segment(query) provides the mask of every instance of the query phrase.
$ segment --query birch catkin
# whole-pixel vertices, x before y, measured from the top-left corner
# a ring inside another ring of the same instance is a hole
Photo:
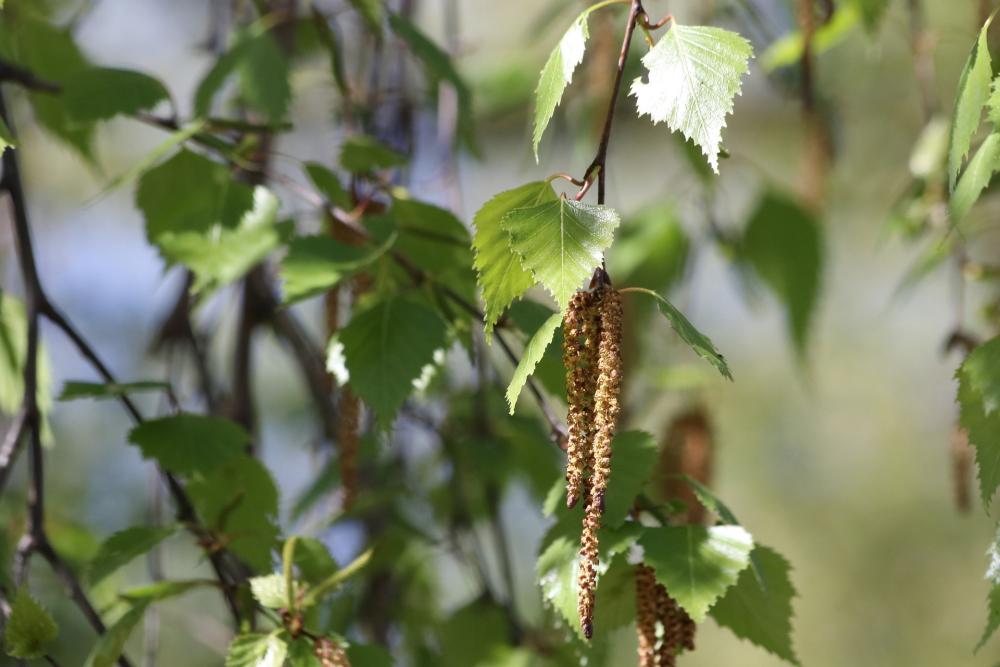
[[[314,647],[314,653],[319,662],[322,667],[352,667],[346,653],[341,646],[329,639],[325,638],[321,638],[316,640]]]
[[[622,316],[622,306],[619,294],[609,287],[601,286],[593,294],[599,319],[598,343],[596,368],[597,376],[593,399],[593,430],[591,448],[593,460],[585,502],[578,573],[578,610],[584,636],[589,639],[593,633],[593,618],[599,560],[598,532],[600,527],[611,463],[611,444],[620,409]]]
[[[564,341],[563,353],[568,404],[567,426],[568,430],[567,453],[567,507],[574,507],[582,495],[592,462],[593,399],[596,385],[597,335],[599,324],[593,292],[580,291],[572,297],[563,323]]]
[[[694,641],[696,629],[696,625],[690,617],[668,593],[662,585],[656,584],[656,612],[657,618],[663,629],[663,634],[657,651],[658,659],[657,664],[661,667],[676,667],[676,657],[682,650],[694,650]]]
[[[656,584],[653,570],[645,564],[638,564],[636,568],[636,624],[637,628],[639,667],[656,667],[657,662],[656,637],[657,609]]]

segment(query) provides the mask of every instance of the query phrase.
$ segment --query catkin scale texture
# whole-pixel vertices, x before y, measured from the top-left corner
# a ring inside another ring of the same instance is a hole
[[[566,371],[566,384],[568,404],[567,423],[567,506],[573,508],[583,495],[592,460],[593,399],[596,386],[597,335],[599,324],[593,293],[583,291],[576,293],[572,298],[563,322],[563,358]]]
[[[656,645],[657,639],[656,635],[657,609],[656,585],[654,571],[645,564],[638,564],[636,568],[635,576],[636,582],[636,620],[638,644],[639,667],[655,667],[657,658]]]

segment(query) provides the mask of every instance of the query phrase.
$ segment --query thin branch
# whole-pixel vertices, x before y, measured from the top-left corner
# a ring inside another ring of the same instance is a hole
[[[61,87],[56,83],[44,80],[36,76],[30,71],[15,64],[4,61],[0,61],[0,82],[9,82],[18,84],[27,89],[35,92],[56,93],[61,92]]]

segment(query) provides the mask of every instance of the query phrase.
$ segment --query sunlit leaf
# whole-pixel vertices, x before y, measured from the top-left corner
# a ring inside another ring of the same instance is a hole
[[[987,34],[992,18],[991,16],[983,26],[963,69],[959,82],[951,128],[948,164],[949,186],[953,191],[957,183],[962,164],[968,154],[973,136],[980,123],[984,106],[989,98],[992,69]]]
[[[547,60],[541,72],[535,92],[535,102],[534,125],[532,144],[536,162],[539,160],[538,147],[547,126],[560,102],[567,85],[571,82],[576,67],[582,62],[589,33],[587,21],[590,11],[584,11],[573,22]]]
[[[555,313],[541,325],[526,345],[506,392],[506,397],[511,415],[514,412],[518,397],[525,384],[544,354],[552,340],[557,328],[562,324],[562,317],[559,313]]]
[[[959,224],[989,184],[993,176],[1000,168],[1000,133],[994,132],[988,136],[978,148],[961,175],[949,199],[949,211],[952,224]]]
[[[11,606],[11,613],[6,621],[4,629],[4,645],[7,655],[15,658],[30,659],[40,658],[45,654],[47,647],[58,637],[58,629],[50,614],[35,601],[26,589],[22,588],[17,593]]]

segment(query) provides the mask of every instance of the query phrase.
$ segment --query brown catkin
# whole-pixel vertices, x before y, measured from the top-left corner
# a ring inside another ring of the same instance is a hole
[[[595,365],[597,356],[596,331],[598,323],[593,292],[580,291],[572,297],[563,322],[563,359],[566,372],[566,385],[568,405],[567,424],[567,506],[573,508],[582,496],[592,460],[593,397],[596,385]]]
[[[959,512],[968,513],[971,508],[971,501],[970,482],[973,453],[969,443],[967,430],[957,426],[952,433],[950,452],[951,457],[953,482],[956,506]]]
[[[706,486],[711,486],[714,464],[714,444],[711,426],[703,409],[696,407],[676,417],[670,424],[663,442],[660,458],[660,469],[664,499],[683,501],[688,509],[683,517],[678,517],[683,523],[702,524],[706,518],[706,511],[695,495],[690,485],[681,477],[685,475]]]
[[[676,656],[683,650],[694,650],[694,641],[696,629],[696,625],[690,617],[668,593],[662,585],[656,584],[656,610],[657,618],[663,629],[663,634],[657,651],[658,657],[657,664],[661,667],[676,667]]]
[[[314,654],[319,661],[322,667],[351,667],[350,662],[346,653],[338,644],[331,640],[326,638],[320,638],[315,641],[314,648]]]
[[[598,375],[594,398],[593,468],[590,477],[582,529],[578,576],[578,609],[584,635],[589,639],[593,632],[593,618],[599,560],[598,537],[611,463],[611,444],[620,410],[619,400],[622,366],[621,351],[622,329],[622,307],[620,294],[609,287],[600,287],[596,293],[600,322],[597,367]]]
[[[656,633],[657,611],[656,585],[654,571],[645,564],[638,564],[636,568],[636,622],[638,641],[638,647],[639,667],[656,667],[656,644],[657,640]]]
[[[340,393],[338,430],[339,464],[343,494],[342,499],[342,507],[346,510],[352,507],[358,488],[358,467],[359,451],[360,403],[358,398],[351,390],[349,385],[345,385]]]

